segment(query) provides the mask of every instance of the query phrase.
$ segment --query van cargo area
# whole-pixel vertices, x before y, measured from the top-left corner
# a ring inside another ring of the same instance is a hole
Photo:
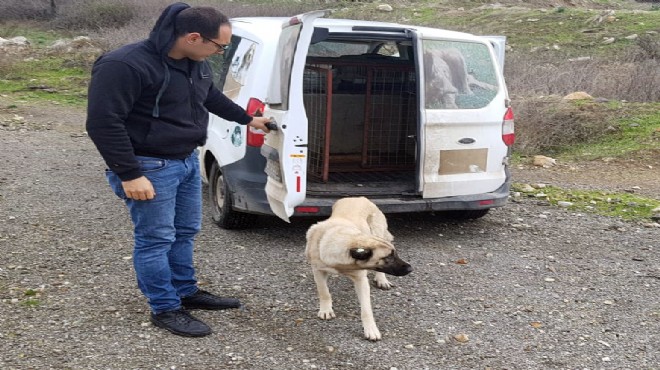
[[[308,141],[308,173],[307,194],[340,193],[348,195],[383,196],[416,194],[417,122],[417,88],[413,61],[372,54],[335,57],[308,57],[304,74],[304,104],[309,122]]]

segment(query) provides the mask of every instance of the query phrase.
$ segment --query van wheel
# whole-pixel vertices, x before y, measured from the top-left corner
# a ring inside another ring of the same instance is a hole
[[[488,214],[490,209],[480,209],[476,210],[460,210],[446,211],[441,213],[442,217],[447,218],[445,219],[464,220],[477,219],[483,217]]]
[[[236,211],[232,207],[231,191],[228,185],[225,181],[217,162],[214,162],[211,168],[209,178],[209,198],[211,205],[212,218],[215,223],[222,228],[227,229],[243,229],[251,227],[256,219],[256,215]]]

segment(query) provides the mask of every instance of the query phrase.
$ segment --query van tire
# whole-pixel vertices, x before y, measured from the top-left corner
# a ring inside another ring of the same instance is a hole
[[[237,211],[232,208],[232,203],[231,190],[226,182],[217,162],[214,162],[211,167],[209,178],[209,199],[211,206],[212,220],[219,226],[224,229],[243,229],[251,227],[254,223],[256,219],[256,215]]]
[[[465,220],[478,219],[487,215],[490,209],[486,209],[468,210],[455,210],[442,212],[441,214],[443,218],[457,220]]]

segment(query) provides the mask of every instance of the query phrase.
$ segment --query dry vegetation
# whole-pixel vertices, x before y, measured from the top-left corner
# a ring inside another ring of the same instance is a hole
[[[654,2],[569,0],[547,1],[537,0],[524,2],[525,8],[520,8],[521,1],[503,0],[496,2],[508,6],[518,5],[510,11],[497,12],[487,7],[494,2],[474,0],[454,1],[389,1],[396,9],[391,13],[376,12],[372,1],[355,2],[346,0],[290,1],[285,0],[257,1],[188,1],[193,5],[210,5],[218,7],[231,17],[244,16],[285,16],[319,8],[333,8],[337,10],[336,16],[390,20],[485,34],[506,34],[513,48],[507,55],[505,74],[516,112],[517,133],[519,138],[516,149],[525,154],[596,139],[608,133],[607,128],[626,112],[605,104],[574,104],[563,102],[558,98],[574,91],[585,91],[598,99],[639,102],[660,102],[660,21],[660,8]],[[0,30],[25,29],[16,25],[28,22],[34,27],[72,36],[89,35],[97,47],[106,50],[144,38],[160,12],[172,0],[95,0],[82,2],[71,0],[4,0],[3,10],[0,14]],[[649,26],[635,17],[634,9],[643,9],[651,23],[652,32],[641,32],[638,38],[603,50],[601,31],[618,32],[617,36],[625,36],[634,26],[622,27],[626,21],[641,29]],[[576,27],[586,27],[585,19],[607,8],[620,9],[629,17],[618,23],[591,25],[589,33],[584,33]],[[72,55],[66,55],[68,66],[89,69],[95,55]],[[0,78],[7,79],[9,74],[16,72],[12,65],[16,59],[5,56],[0,58]],[[547,42],[563,41],[561,52],[553,52]],[[33,56],[41,51],[29,50],[20,56]],[[544,18],[539,23],[526,22],[531,17]],[[460,7],[466,8],[464,14],[450,12]],[[595,12],[586,12],[585,7],[600,9]],[[542,24],[544,19],[552,20]]]

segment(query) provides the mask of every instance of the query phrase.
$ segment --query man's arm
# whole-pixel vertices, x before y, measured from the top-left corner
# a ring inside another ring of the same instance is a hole
[[[252,117],[247,114],[245,110],[223,94],[213,85],[212,85],[209,91],[205,105],[210,112],[226,120],[233,121],[243,125],[247,125],[261,130],[267,133],[271,131],[265,125],[270,122],[270,118],[264,117]]]
[[[88,111],[86,123],[87,132],[105,161],[109,169],[116,173],[121,179],[125,195],[129,198],[137,200],[144,200],[153,199],[156,195],[152,183],[141,173],[125,124],[127,118],[141,92],[140,77],[138,73],[125,63],[114,61],[97,63],[93,69],[88,94]]]
[[[139,74],[132,68],[123,62],[113,61],[96,63],[92,70],[92,76],[88,92],[88,101],[86,127],[89,136],[94,143],[110,170],[116,173],[122,181],[132,180],[142,176],[138,163],[135,158],[133,148],[125,124],[126,120],[141,92],[141,83]]]

